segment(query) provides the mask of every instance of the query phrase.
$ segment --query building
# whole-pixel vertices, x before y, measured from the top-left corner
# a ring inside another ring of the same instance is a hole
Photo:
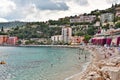
[[[18,41],[18,37],[9,37],[7,41],[7,44],[10,45],[16,45]]]
[[[95,45],[101,45],[114,46],[120,46],[120,34],[119,36],[120,32],[120,29],[110,29],[100,34],[97,34],[93,37],[95,38],[92,38],[91,42]]]
[[[8,40],[8,36],[6,35],[0,35],[0,45],[2,45],[6,44],[7,40]]]
[[[61,43],[62,39],[62,35],[54,35],[56,36],[52,36],[51,39],[53,42],[57,42],[60,41]]]
[[[78,16],[77,16],[73,18],[70,19],[70,23],[85,23],[83,22],[89,23],[93,23],[91,22],[95,21],[96,17],[95,15],[80,15]]]
[[[100,21],[98,21],[93,25],[96,27],[100,27]]]
[[[78,44],[83,43],[83,41],[84,37],[78,36],[73,36],[71,39],[71,45],[75,45]]]
[[[114,18],[114,14],[110,13],[103,13],[105,14],[101,14],[100,20],[102,24],[102,26],[106,25],[107,24],[113,25],[114,23],[113,22]]]
[[[63,27],[62,30],[62,39],[64,43],[70,43],[71,42],[72,32],[72,28],[68,27]]]
[[[117,18],[118,17],[120,17],[120,6],[119,6],[115,8]]]

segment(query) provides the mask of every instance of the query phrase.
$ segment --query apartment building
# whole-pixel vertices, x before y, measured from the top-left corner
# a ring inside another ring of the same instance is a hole
[[[70,23],[82,23],[86,22],[91,23],[96,19],[96,16],[94,15],[80,15],[78,16],[77,16],[73,18],[70,19]]]

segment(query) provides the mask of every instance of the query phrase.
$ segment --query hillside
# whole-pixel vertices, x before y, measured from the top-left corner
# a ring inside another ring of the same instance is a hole
[[[27,24],[21,27],[16,27],[11,29],[13,30],[11,30],[7,33],[11,36],[17,36],[21,39],[25,39],[36,38],[49,38],[54,35],[59,35],[61,32],[61,28],[59,27],[51,28],[46,24],[42,22],[34,22],[36,23],[32,22],[31,23],[27,23]]]
[[[0,22],[0,28],[4,27],[5,28],[13,27],[22,26],[27,24],[27,22],[23,22],[16,21],[12,22]]]

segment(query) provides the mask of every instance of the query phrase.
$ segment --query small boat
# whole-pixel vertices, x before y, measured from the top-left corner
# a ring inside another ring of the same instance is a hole
[[[0,64],[6,64],[6,62],[5,61],[1,61]]]

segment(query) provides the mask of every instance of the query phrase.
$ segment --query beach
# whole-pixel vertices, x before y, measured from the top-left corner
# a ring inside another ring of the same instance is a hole
[[[120,75],[119,77],[120,73],[120,53],[118,47],[107,47],[99,46],[95,46],[91,45],[93,46],[85,46],[84,49],[85,50],[89,51],[91,54],[91,61],[86,66],[85,65],[83,70],[82,72],[75,75],[71,77],[69,77],[69,79],[66,78],[66,80],[116,80],[120,80]]]

